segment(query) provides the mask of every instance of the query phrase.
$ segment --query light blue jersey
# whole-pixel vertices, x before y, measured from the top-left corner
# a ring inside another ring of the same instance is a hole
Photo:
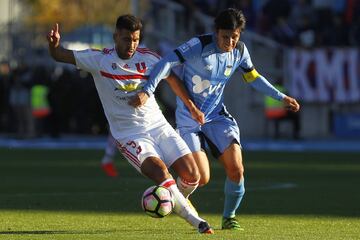
[[[215,36],[214,34],[208,34],[193,38],[187,42],[181,45],[159,62],[154,68],[148,81],[143,90],[150,94],[153,93],[159,81],[169,75],[171,68],[179,64],[183,64],[183,72],[181,78],[191,98],[199,109],[204,113],[206,123],[217,119],[223,114],[219,114],[224,111],[223,96],[223,92],[226,84],[234,73],[239,70],[243,72],[244,79],[258,90],[279,100],[283,99],[284,95],[274,88],[267,80],[257,73],[253,66],[248,50],[243,42],[239,42],[237,47],[229,52],[224,52],[217,47]],[[177,102],[176,119],[178,127],[193,127],[199,124],[192,119],[191,115],[187,108],[181,100],[177,97]]]
[[[236,48],[229,52],[224,52],[218,48],[215,34],[209,34],[193,38],[187,42],[181,45],[159,62],[154,68],[143,90],[151,96],[160,80],[168,76],[172,67],[183,63],[183,72],[181,78],[190,97],[195,104],[205,114],[205,123],[201,125],[191,118],[191,114],[183,102],[177,97],[176,121],[179,134],[185,141],[193,153],[199,152],[205,150],[210,150],[212,154],[215,158],[221,158],[226,150],[233,144],[239,144],[241,149],[240,135],[240,131],[236,122],[227,111],[224,105],[223,93],[226,84],[234,73],[241,70],[244,80],[257,90],[278,100],[282,100],[285,96],[271,85],[269,82],[256,71],[253,65],[248,51],[244,43],[239,42]],[[225,182],[224,195],[225,193],[223,219],[233,218],[245,192],[244,179],[239,182],[235,182],[227,178]],[[233,154],[236,150],[230,150]]]

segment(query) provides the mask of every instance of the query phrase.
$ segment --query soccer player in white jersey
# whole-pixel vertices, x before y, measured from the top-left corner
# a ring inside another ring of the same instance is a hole
[[[148,78],[150,72],[159,59],[158,55],[146,48],[138,48],[139,42],[141,36],[142,24],[140,19],[131,15],[123,15],[118,18],[113,36],[115,47],[101,51],[90,49],[82,51],[74,51],[66,49],[60,46],[60,36],[58,23],[47,35],[50,55],[57,61],[72,64],[92,74],[106,116],[109,124],[112,136],[116,139],[119,149],[130,164],[142,174],[153,180],[156,184],[166,187],[171,191],[175,199],[175,206],[174,211],[202,233],[212,234],[213,230],[205,220],[199,217],[186,200],[185,196],[189,195],[197,187],[200,176],[196,163],[187,145],[166,120],[159,108],[154,97],[149,98],[146,104],[139,108],[134,108],[128,104],[129,99],[140,90]],[[182,96],[196,120],[202,114],[191,101],[186,100],[189,96]],[[178,175],[179,188],[169,172],[170,166]],[[170,86],[180,80],[171,74],[167,79]]]
[[[177,98],[176,121],[178,130],[190,148],[199,167],[201,176],[200,185],[206,184],[210,177],[209,163],[206,155],[203,150],[207,144],[210,148],[213,155],[219,159],[224,167],[227,177],[225,181],[224,192],[225,196],[222,223],[222,229],[243,230],[235,217],[236,211],[239,207],[245,191],[244,182],[244,169],[242,159],[239,128],[235,120],[227,111],[223,101],[223,91],[231,76],[237,71],[242,71],[244,80],[257,90],[284,103],[285,107],[292,111],[297,112],[300,107],[296,100],[280,92],[255,70],[248,51],[244,43],[238,40],[245,26],[245,18],[241,11],[231,8],[221,12],[215,19],[215,32],[195,37],[178,47],[166,56],[156,65],[142,91],[133,97],[131,104],[137,106],[146,103],[147,98],[152,95],[159,81],[168,75],[172,67],[182,64],[184,68],[182,78],[187,92],[196,105],[204,114],[204,123],[200,124],[191,119],[191,114],[181,101]],[[235,101],[241,101],[238,95]]]

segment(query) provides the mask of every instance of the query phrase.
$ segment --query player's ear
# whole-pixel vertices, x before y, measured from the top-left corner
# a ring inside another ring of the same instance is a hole
[[[116,41],[117,33],[115,31],[113,34],[113,40]]]

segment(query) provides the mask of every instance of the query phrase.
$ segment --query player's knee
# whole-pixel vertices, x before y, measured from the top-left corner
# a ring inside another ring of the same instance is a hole
[[[156,159],[152,159],[150,158],[146,160],[145,160],[141,166],[141,171],[144,175],[148,177],[157,183],[160,183],[172,177],[165,165],[161,162]]]
[[[182,178],[183,179],[188,182],[194,183],[198,183],[200,180],[200,174],[197,168],[195,167],[196,168],[191,168],[188,170],[187,170],[185,174],[181,174],[183,175]]]
[[[202,174],[200,177],[199,186],[203,186],[207,184],[209,182],[210,178],[210,174],[206,173],[208,174]]]
[[[200,178],[200,174],[199,169],[193,159],[190,159],[191,155],[185,157],[190,157],[188,158],[183,158],[175,162],[172,167],[178,174],[181,178],[187,182],[195,183],[199,182]]]
[[[235,182],[239,182],[243,179],[244,173],[244,169],[241,165],[241,167],[236,168],[231,171],[228,173],[228,177],[231,181]]]

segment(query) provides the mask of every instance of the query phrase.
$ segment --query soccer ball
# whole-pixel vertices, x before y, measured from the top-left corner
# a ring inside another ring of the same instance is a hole
[[[160,186],[151,186],[143,193],[142,200],[141,204],[143,209],[145,213],[152,217],[157,218],[162,218],[170,214],[172,211],[174,207],[175,203],[171,193],[167,188]]]

